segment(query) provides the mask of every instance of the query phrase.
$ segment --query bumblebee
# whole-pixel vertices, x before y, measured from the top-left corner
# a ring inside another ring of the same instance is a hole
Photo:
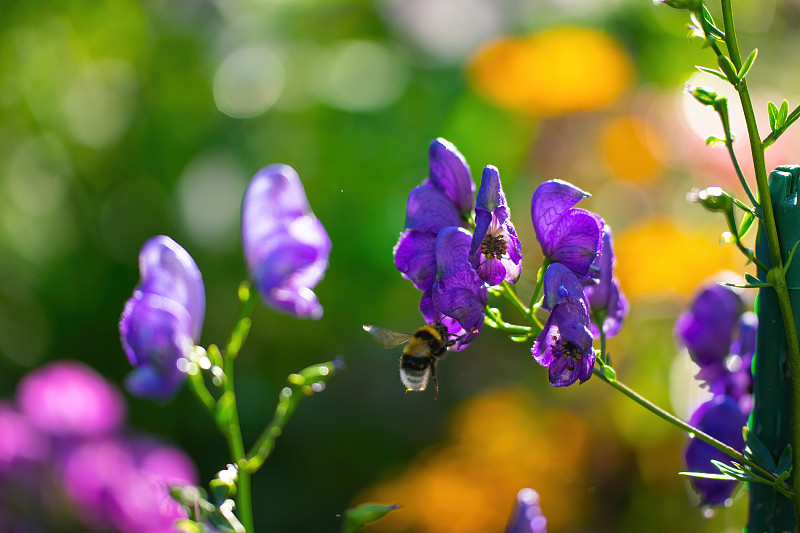
[[[370,325],[363,325],[364,330],[386,348],[391,348],[406,344],[400,359],[400,378],[407,391],[425,391],[429,381],[432,376],[436,393],[438,397],[438,382],[436,376],[436,364],[447,354],[447,349],[458,341],[461,337],[451,339],[447,327],[442,324],[423,325],[414,334],[406,334]]]

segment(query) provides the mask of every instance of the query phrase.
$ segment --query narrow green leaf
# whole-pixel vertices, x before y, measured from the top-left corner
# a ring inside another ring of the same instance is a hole
[[[785,276],[789,269],[793,259],[795,252],[800,241],[796,242],[791,251],[788,258],[783,271]]]
[[[782,102],[778,116],[778,120],[777,120],[779,128],[783,128],[785,124],[788,117],[789,109],[788,101],[784,99]]]
[[[774,459],[766,446],[757,437],[754,432],[750,431],[747,438],[745,453],[755,462],[772,472],[776,470]]]
[[[718,70],[697,65],[695,67],[700,71],[708,74],[713,75],[723,80],[727,81],[725,74]]]
[[[772,131],[776,131],[778,128],[778,116],[779,112],[777,107],[772,101],[768,101],[768,109],[769,121],[770,127]]]
[[[776,466],[776,471],[782,472],[791,469],[792,453],[792,449],[791,444],[787,444],[783,450]]]
[[[702,15],[704,19],[707,23],[709,27],[709,37],[720,40],[724,38],[724,33],[718,28],[716,26],[712,16],[708,10],[705,5],[702,5]]]
[[[744,238],[747,234],[751,228],[755,220],[755,216],[750,212],[746,212],[743,217],[739,229],[737,233],[740,240]]]
[[[709,145],[726,144],[725,140],[714,136],[710,136],[706,139],[705,143],[707,146]]]
[[[745,60],[742,64],[741,68],[737,74],[737,77],[740,82],[744,80],[747,74],[752,67],[756,59],[758,53],[758,49],[756,47]]]
[[[720,55],[717,59],[718,59],[718,64],[722,72],[726,74],[726,79],[732,84],[736,85],[739,81],[737,72],[733,63],[728,57],[724,55]]]
[[[678,474],[684,476],[702,478],[706,479],[727,480],[736,480],[735,478],[724,474],[716,474],[697,472],[679,472]]]
[[[378,520],[390,512],[399,508],[399,505],[387,505],[372,503],[364,503],[345,511],[343,517],[342,533],[354,533],[360,530],[366,524]]]

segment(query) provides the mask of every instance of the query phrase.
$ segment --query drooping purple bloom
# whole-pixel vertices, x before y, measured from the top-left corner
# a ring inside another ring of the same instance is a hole
[[[97,436],[116,431],[123,422],[125,414],[124,402],[118,390],[90,367],[74,361],[60,361],[41,367],[27,374],[20,382],[17,388],[16,399],[21,412],[32,424],[42,431],[51,435],[68,438]]]
[[[755,349],[758,320],[756,313],[749,311],[739,316],[738,323],[738,334],[731,345],[729,354],[725,357],[723,367],[708,384],[711,392],[716,395],[726,395],[738,403],[742,413],[747,416],[752,411],[753,403],[753,377],[751,369]]]
[[[267,305],[300,318],[320,319],[324,311],[313,290],[327,271],[331,242],[322,224],[315,216],[308,202],[303,186],[297,173],[291,166],[275,164],[263,168],[257,172],[250,182],[244,196],[242,208],[242,233],[243,251],[248,269],[256,287]]]
[[[395,265],[405,278],[409,279],[419,289],[425,291],[431,287],[436,278],[436,261],[434,245],[436,237],[441,230],[449,226],[465,226],[474,204],[473,194],[475,185],[471,177],[469,168],[462,154],[449,141],[439,138],[431,142],[429,149],[429,175],[422,185],[415,187],[410,193],[407,204],[405,227],[394,250]]]
[[[747,417],[741,411],[737,402],[732,398],[725,396],[716,396],[709,401],[701,405],[691,417],[690,424],[741,452],[745,445],[741,428],[747,424]],[[690,441],[685,452],[686,465],[690,471],[717,474],[721,472],[709,461],[717,460],[727,464],[730,460],[727,455],[708,444],[696,438]],[[737,482],[732,480],[721,480],[691,477],[692,484],[701,497],[701,505],[722,505],[732,494]]]
[[[156,399],[166,399],[173,395],[183,383],[185,376],[177,367],[178,359],[189,354],[199,339],[205,312],[205,297],[203,281],[200,272],[191,256],[179,244],[164,235],[151,238],[143,246],[139,255],[140,283],[126,304],[119,325],[122,345],[131,363],[136,369],[126,378],[126,386],[131,393],[138,396]]]
[[[513,224],[510,219],[510,213],[501,184],[499,173],[496,167],[489,165],[484,170],[478,194],[475,212],[475,231],[472,239],[469,258],[472,265],[482,279],[491,286],[498,285],[504,280],[514,284],[519,279],[521,272],[522,248]]]
[[[675,334],[683,342],[692,358],[701,368],[697,378],[710,382],[725,371],[724,362],[729,352],[739,317],[743,310],[741,298],[728,287],[716,283],[707,287],[695,297],[689,310],[678,317],[675,326]]]
[[[573,271],[580,281],[587,282],[596,276],[591,274],[590,267],[601,249],[603,222],[599,216],[586,210],[572,207],[589,194],[562,180],[550,180],[541,184],[534,193],[531,204],[531,214],[535,233],[545,256],[550,262],[563,264]]]
[[[552,386],[568,386],[579,380],[581,384],[591,377],[595,360],[592,344],[593,338],[589,328],[588,308],[581,284],[573,272],[562,263],[553,263],[548,268],[543,278],[544,298],[544,308],[549,309],[551,313],[542,331],[534,342],[531,352],[537,362],[549,369],[549,381]]]
[[[457,351],[463,349],[475,338],[482,328],[485,315],[485,307],[488,302],[488,291],[485,284],[472,267],[469,261],[469,250],[473,236],[465,229],[451,226],[444,229],[439,233],[435,243],[435,254],[438,269],[436,279],[431,288],[424,292],[420,305],[420,309],[426,321],[430,323],[439,322],[447,326],[452,339],[456,337],[462,337],[450,350]]]
[[[599,272],[599,279],[597,284],[586,286],[584,291],[590,310],[592,336],[599,337],[600,333],[599,325],[601,325],[607,337],[613,337],[621,330],[623,320],[628,311],[628,302],[620,287],[619,281],[614,274],[614,270],[616,261],[613,249],[613,235],[610,227],[606,224],[603,228],[602,239],[602,249],[592,265],[592,269]]]
[[[505,533],[547,533],[546,527],[547,521],[542,512],[538,493],[531,488],[526,488],[519,491],[506,528]]]

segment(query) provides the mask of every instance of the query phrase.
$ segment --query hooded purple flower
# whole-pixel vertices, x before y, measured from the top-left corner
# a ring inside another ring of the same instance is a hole
[[[545,256],[552,263],[561,263],[568,267],[583,283],[594,277],[590,272],[590,268],[601,248],[602,241],[601,236],[604,223],[599,216],[586,210],[572,207],[589,194],[564,181],[558,180],[550,180],[541,184],[534,193],[531,204],[531,212],[534,229]]]
[[[741,452],[745,445],[741,428],[747,424],[747,417],[741,411],[736,401],[728,396],[716,396],[711,400],[701,405],[691,417],[690,424]],[[717,460],[727,464],[730,460],[727,455],[708,444],[696,438],[690,441],[685,452],[686,465],[690,471],[717,474],[721,472],[709,461]],[[731,480],[720,480],[691,477],[691,482],[701,498],[701,505],[722,505],[732,494],[738,482]]]
[[[726,286],[714,284],[704,289],[693,301],[690,310],[680,315],[675,324],[675,334],[685,345],[691,357],[701,367],[697,378],[710,382],[726,371],[724,363],[729,353],[739,316],[743,310],[743,305],[739,296]]]
[[[753,377],[751,369],[755,349],[758,320],[757,315],[753,312],[748,311],[739,316],[738,323],[738,335],[731,345],[729,354],[725,357],[723,365],[725,370],[720,369],[714,378],[709,382],[709,390],[716,395],[726,395],[738,403],[741,411],[744,415],[749,416],[753,406]]]
[[[470,262],[481,278],[491,286],[498,285],[504,280],[514,284],[519,279],[521,272],[522,247],[510,218],[510,214],[501,184],[499,173],[496,167],[489,165],[484,170],[480,187],[478,193],[475,220],[476,228],[472,239],[469,257]]]
[[[436,277],[436,260],[434,244],[438,233],[444,228],[450,226],[466,226],[465,221],[469,216],[473,208],[473,196],[475,185],[471,177],[469,168],[463,156],[452,144],[442,138],[438,138],[431,142],[429,149],[429,176],[421,185],[414,188],[410,193],[407,204],[405,228],[394,250],[395,265],[405,278],[409,279],[419,289],[425,291],[431,287]]]
[[[610,226],[604,224],[602,236],[602,249],[592,265],[592,269],[599,272],[599,280],[597,284],[586,286],[584,292],[590,308],[591,328],[594,337],[599,337],[600,333],[599,327],[601,323],[606,336],[611,337],[615,336],[621,328],[623,320],[628,311],[628,302],[620,287],[619,282],[614,274],[615,260],[613,249],[613,238]]]
[[[177,367],[178,359],[189,354],[199,339],[205,312],[205,293],[201,275],[193,259],[179,244],[165,236],[157,236],[148,240],[141,249],[139,256],[140,282],[125,305],[119,325],[122,344],[130,362],[137,368],[126,378],[126,386],[131,393],[142,397],[165,399],[173,395],[183,383],[185,376]]]
[[[531,352],[537,362],[549,368],[549,381],[552,386],[568,386],[578,380],[582,383],[591,377],[595,360],[592,344],[593,339],[589,327],[588,308],[581,284],[573,272],[562,263],[553,263],[548,267],[543,279],[544,295],[544,308],[549,309],[551,313],[542,331],[534,342]]]
[[[435,243],[435,252],[438,269],[436,279],[431,288],[425,291],[421,300],[420,309],[426,321],[430,323],[439,322],[446,325],[452,338],[463,336],[450,350],[457,351],[466,347],[477,335],[483,326],[485,314],[484,309],[488,301],[488,291],[485,284],[469,263],[468,257],[472,236],[467,230],[459,227],[447,227],[440,232]]]
[[[531,488],[519,490],[505,533],[547,533],[546,527],[547,521],[542,512],[538,493]]]
[[[291,166],[275,164],[263,168],[257,172],[250,182],[244,196],[242,208],[242,234],[243,250],[249,272],[264,301],[273,308],[303,318],[319,319],[324,312],[312,288],[322,279],[328,266],[328,258],[331,248],[331,242],[323,226],[313,213],[298,175]]]

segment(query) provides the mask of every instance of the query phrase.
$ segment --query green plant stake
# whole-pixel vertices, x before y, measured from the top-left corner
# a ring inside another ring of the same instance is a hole
[[[754,385],[754,407],[750,420],[750,430],[765,446],[776,463],[791,441],[792,432],[791,403],[791,374],[786,335],[775,289],[771,287],[760,288],[756,306],[759,322],[755,357],[753,363]],[[800,239],[800,207],[797,196],[800,179],[800,166],[779,166],[769,175],[769,187],[784,265],[788,262],[794,246]],[[750,482],[750,510],[747,533],[795,531],[797,524],[793,502],[767,485]],[[772,268],[765,231],[760,223],[755,254],[767,267]],[[790,265],[785,278],[790,288],[800,287],[800,261],[794,259]],[[793,310],[800,310],[800,290],[789,290]],[[759,268],[758,275],[761,280],[767,280],[767,273]],[[800,329],[798,322],[799,313],[795,313],[795,330]]]

